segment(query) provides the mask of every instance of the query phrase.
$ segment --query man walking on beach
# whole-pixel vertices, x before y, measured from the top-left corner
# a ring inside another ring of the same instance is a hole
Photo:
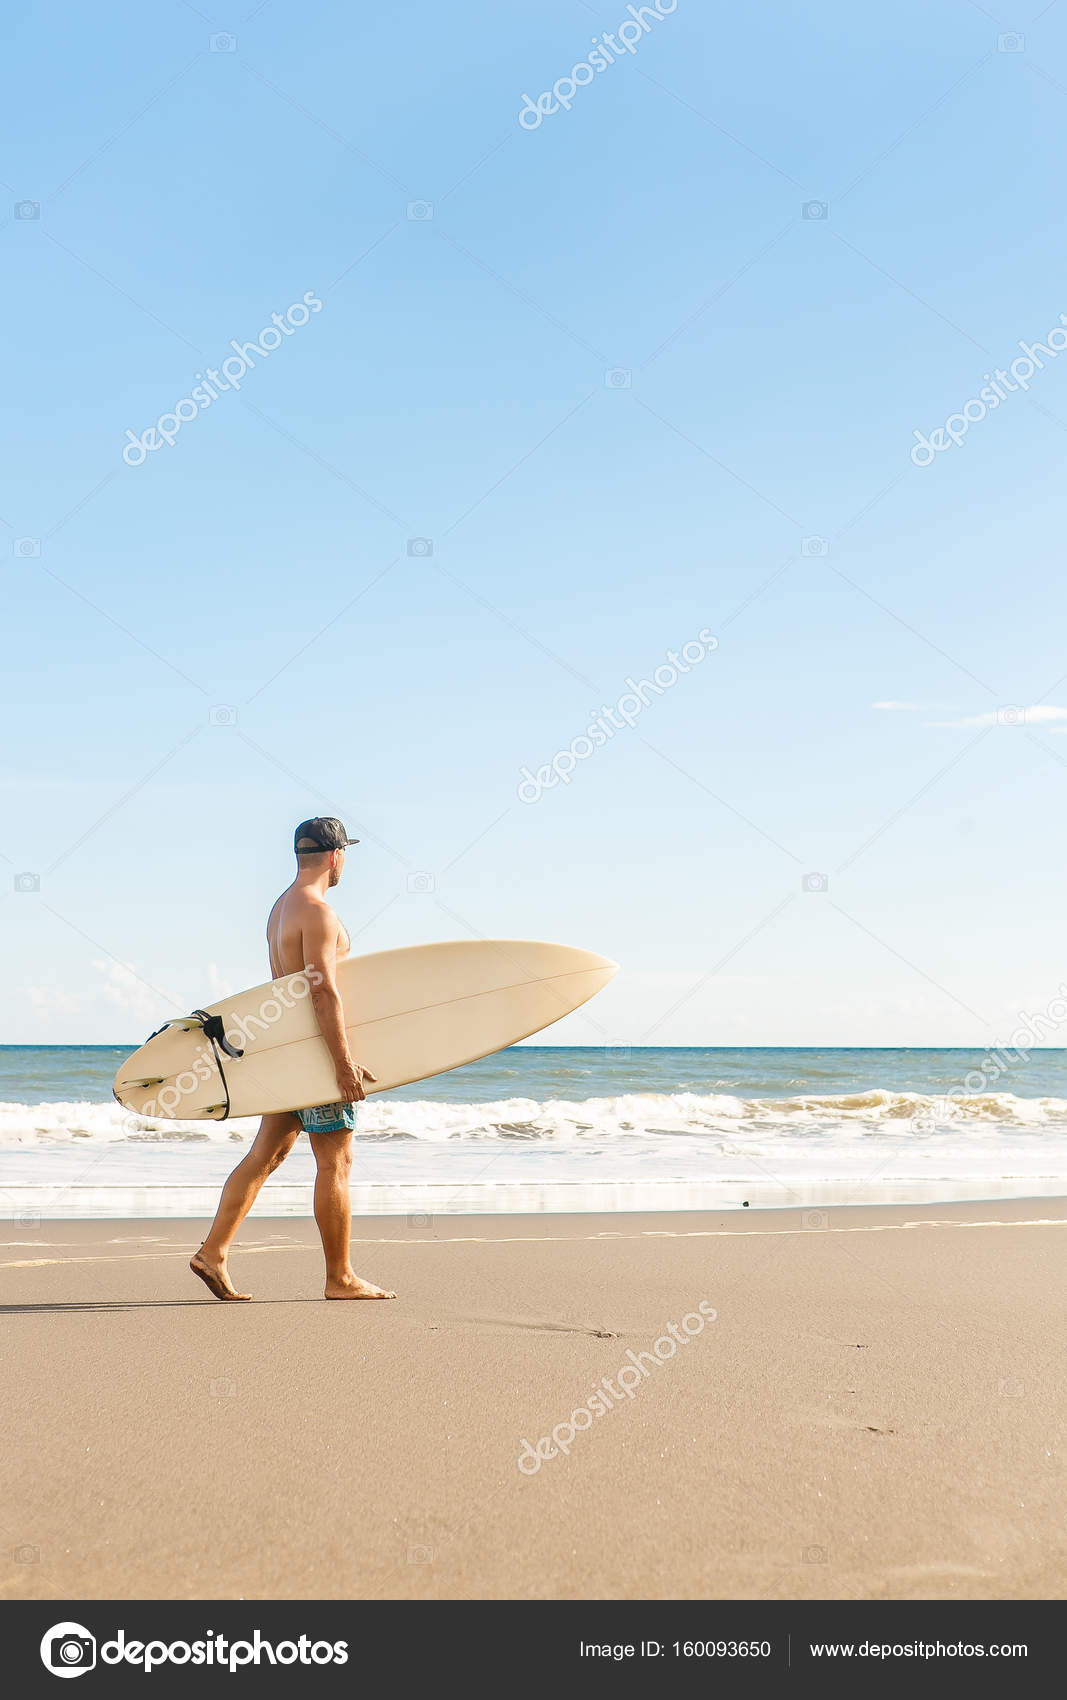
[[[356,1102],[366,1098],[363,1083],[377,1078],[353,1060],[348,1046],[343,1007],[336,979],[336,965],[349,955],[351,941],[325,896],[339,882],[350,840],[342,823],[334,817],[317,817],[300,823],[294,835],[297,877],[271,908],[267,929],[272,978],[306,972],[317,1020],[335,1068],[339,1101],[310,1109],[264,1115],[252,1148],[226,1181],[211,1231],[189,1266],[220,1300],[249,1300],[252,1295],[235,1290],[227,1271],[227,1256],[235,1235],[265,1181],[290,1152],[301,1130],[307,1131],[317,1163],[313,1208],[326,1259],[326,1299],[391,1299],[397,1295],[356,1277],[350,1262],[351,1205],[349,1187]]]

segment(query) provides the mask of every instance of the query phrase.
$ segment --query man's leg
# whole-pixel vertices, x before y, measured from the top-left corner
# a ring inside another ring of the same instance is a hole
[[[248,1300],[252,1295],[236,1292],[229,1277],[226,1265],[229,1250],[237,1230],[251,1208],[264,1182],[289,1153],[300,1131],[300,1120],[293,1112],[266,1115],[262,1118],[259,1131],[251,1148],[226,1181],[216,1215],[208,1236],[200,1250],[191,1260],[190,1267],[219,1298]]]
[[[356,1276],[350,1262],[351,1209],[349,1179],[352,1161],[352,1134],[348,1132],[332,1133],[311,1132],[309,1136],[317,1165],[314,1199],[314,1212],[322,1241],[326,1264],[325,1297],[329,1299],[387,1299],[396,1297],[395,1292],[382,1289]]]

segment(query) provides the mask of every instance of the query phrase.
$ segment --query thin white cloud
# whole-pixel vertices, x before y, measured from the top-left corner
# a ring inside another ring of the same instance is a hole
[[[80,1013],[83,1000],[79,994],[49,986],[30,986],[25,989],[31,1007],[39,1015],[46,1019]]]
[[[1040,704],[1030,706],[1006,705],[994,710],[954,720],[925,723],[935,727],[966,728],[982,728],[996,726],[1014,727],[1067,720],[1067,707]],[[1054,730],[1065,730],[1058,727]]]
[[[234,989],[231,981],[222,974],[217,964],[211,961],[208,965],[208,978],[212,1001],[217,1002],[232,996]]]
[[[892,712],[918,712],[951,711],[955,710],[956,705],[937,703],[919,703],[891,700],[875,701],[871,706],[877,710]]]
[[[94,960],[92,966],[103,978],[97,989],[97,997],[109,1004],[148,1022],[162,1019],[173,1012],[162,995],[155,992],[141,980],[132,964],[114,961]]]

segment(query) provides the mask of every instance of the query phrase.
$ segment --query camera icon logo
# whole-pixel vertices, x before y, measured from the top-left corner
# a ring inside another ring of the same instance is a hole
[[[237,709],[230,705],[216,705],[210,709],[208,718],[210,726],[219,727],[231,727],[237,724],[238,716]]]
[[[42,1219],[40,1210],[35,1209],[24,1209],[19,1211],[15,1219],[18,1226],[30,1228],[39,1227]]]
[[[36,893],[40,891],[40,876],[32,872],[21,872],[14,876],[13,886],[16,893]]]
[[[42,1662],[53,1674],[62,1678],[78,1677],[96,1666],[96,1640],[84,1626],[74,1622],[62,1622],[47,1630],[41,1641],[40,1650]]]
[[[40,1549],[33,1545],[23,1544],[15,1548],[13,1553],[14,1563],[40,1563]]]
[[[829,880],[827,874],[820,872],[811,872],[804,875],[801,882],[802,891],[806,893],[827,893],[829,885]]]
[[[433,540],[425,537],[415,537],[407,540],[407,554],[409,558],[428,558],[433,556],[434,552]]]
[[[436,888],[435,876],[431,873],[424,871],[418,871],[407,874],[406,889],[409,894],[432,894]]]
[[[408,1563],[432,1563],[434,1559],[434,1548],[423,1546],[413,1546],[408,1549]]]
[[[231,1398],[236,1395],[236,1382],[228,1377],[212,1378],[209,1384],[209,1393],[211,1397],[216,1398],[226,1397]]]
[[[1023,707],[1015,705],[1005,705],[996,710],[997,725],[1014,727],[1025,724],[1026,712]]]
[[[609,1044],[606,1048],[606,1055],[609,1060],[628,1062],[631,1057],[632,1047],[626,1044]]]
[[[813,200],[802,203],[802,216],[804,220],[825,221],[829,215],[829,208],[828,203]]]
[[[809,536],[802,539],[801,544],[801,554],[805,557],[825,557],[830,552],[830,544],[826,538],[819,536]]]
[[[632,377],[631,369],[616,368],[610,368],[605,371],[604,378],[605,387],[612,389],[631,389]]]
[[[820,1546],[810,1546],[803,1549],[802,1557],[805,1563],[826,1563],[828,1559],[827,1549]]]
[[[41,543],[39,539],[27,538],[14,539],[12,547],[14,555],[20,558],[35,558],[41,556]]]
[[[997,40],[997,51],[1003,53],[1021,53],[1025,51],[1025,35],[1014,32],[1009,32],[998,35]]]
[[[33,201],[26,200],[14,203],[14,216],[16,220],[40,220],[40,203]]]
[[[234,53],[237,49],[237,38],[228,32],[222,32],[211,35],[209,39],[210,51],[214,53]]]
[[[820,1231],[826,1229],[828,1222],[827,1212],[816,1209],[808,1209],[803,1214],[803,1225],[806,1230]]]
[[[1003,1378],[998,1383],[998,1393],[1003,1397],[1023,1398],[1024,1394],[1024,1386],[1021,1381],[1011,1378]]]
[[[421,1229],[432,1228],[433,1224],[433,1216],[425,1213],[413,1213],[408,1215],[407,1220],[408,1227],[414,1229]]]
[[[407,203],[407,211],[406,215],[409,221],[425,221],[432,220],[434,216],[434,204],[424,201],[418,200]]]

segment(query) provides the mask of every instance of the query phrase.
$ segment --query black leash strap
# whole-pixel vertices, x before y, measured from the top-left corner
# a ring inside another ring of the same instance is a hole
[[[200,1024],[204,1034],[211,1044],[215,1062],[225,1094],[225,1107],[221,1119],[227,1119],[230,1113],[231,1102],[229,1088],[220,1053],[220,1048],[229,1058],[236,1059],[243,1057],[245,1051],[232,1045],[226,1037],[224,1025],[221,1017],[217,1015],[210,1015],[202,1009],[195,1009],[190,1013]]]
[[[238,1059],[243,1058],[244,1050],[236,1047],[227,1039],[222,1018],[197,1008],[188,1018],[176,1018],[166,1022],[150,1036],[146,1043],[183,1019],[195,1019],[200,1025],[205,1036],[210,1042],[216,1066],[225,1095],[225,1104],[222,1119],[227,1119],[230,1113],[231,1099],[220,1050],[229,1058]]]

